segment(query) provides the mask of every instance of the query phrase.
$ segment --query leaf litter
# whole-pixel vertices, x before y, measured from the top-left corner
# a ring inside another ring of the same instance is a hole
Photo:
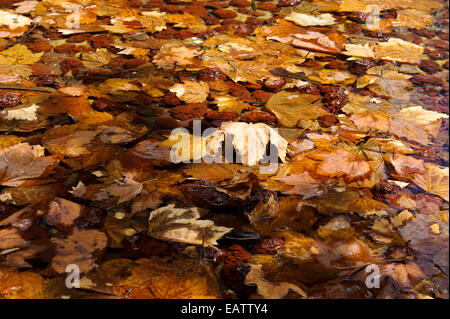
[[[449,183],[448,154],[448,3],[439,0],[401,1],[243,1],[85,0],[71,2],[80,8],[79,26],[62,1],[49,1],[7,1],[0,9],[0,298],[348,298],[448,298],[448,220]],[[81,274],[80,289],[68,289],[64,283],[68,265],[77,265]],[[380,288],[366,286],[367,269],[376,265],[380,273]],[[381,11],[378,26],[368,23],[367,6],[376,4]],[[272,150],[278,159],[276,170],[267,170],[266,155]],[[170,135],[173,129],[183,129],[176,140]],[[226,154],[227,141],[233,156]],[[249,146],[252,137],[256,147]]]

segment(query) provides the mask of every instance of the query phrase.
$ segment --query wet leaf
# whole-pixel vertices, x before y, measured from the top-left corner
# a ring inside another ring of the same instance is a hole
[[[150,213],[148,235],[154,237],[165,240],[173,241],[197,245],[204,245],[209,246],[217,244],[218,239],[231,230],[230,228],[217,226],[210,220],[198,220],[201,216],[197,208],[187,208],[189,209],[177,208],[172,204],[153,211]]]

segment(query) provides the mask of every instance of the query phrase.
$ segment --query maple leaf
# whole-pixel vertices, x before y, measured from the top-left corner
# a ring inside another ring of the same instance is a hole
[[[220,128],[225,135],[225,139],[231,137],[233,145],[243,164],[249,166],[254,166],[262,159],[266,153],[267,146],[269,142],[276,147],[278,156],[284,163],[286,155],[288,142],[278,134],[275,130],[263,123],[251,124],[240,122],[227,122],[222,124]]]
[[[196,49],[192,49],[181,45],[176,41],[172,42],[169,42],[163,45],[158,53],[154,57],[152,61],[154,63],[161,68],[165,70],[173,70],[176,66],[183,67],[193,63],[193,59],[203,53],[203,51]]]
[[[407,89],[412,87],[412,83],[407,80],[412,76],[405,74],[401,73],[397,71],[389,69],[389,67],[383,66],[378,66],[371,68],[367,71],[367,75],[365,75],[357,79],[357,88],[362,88],[367,87],[373,92],[382,95],[400,100],[405,99],[405,95],[409,99]]]
[[[106,48],[99,48],[101,49],[97,49],[94,53],[84,53],[82,56],[83,63],[86,67],[93,68],[97,68],[103,66],[107,64],[111,61],[112,58],[109,52]]]
[[[147,12],[142,12],[142,16],[137,16],[136,19],[138,21],[146,28],[146,30],[152,33],[161,31],[166,29],[166,13],[164,12],[150,11],[145,11]]]
[[[423,160],[418,160],[410,156],[406,156],[394,153],[394,154],[386,156],[395,169],[396,173],[402,176],[406,176],[411,173],[423,173],[425,170],[425,168]]]
[[[325,84],[335,84],[339,83],[346,84],[352,84],[356,79],[354,76],[349,73],[344,71],[334,70],[323,69],[307,78],[311,81],[316,81]]]
[[[425,163],[425,169],[424,173],[416,173],[412,174],[411,180],[416,184],[426,191],[430,192],[437,195],[441,197],[447,201],[449,201],[449,168],[447,167],[442,168],[435,164]]]
[[[429,134],[435,138],[439,132],[441,124],[441,119],[448,119],[449,117],[447,114],[426,110],[421,106],[410,106],[401,109],[396,115],[396,118],[412,123],[416,125],[420,128],[424,130]]]
[[[25,16],[16,13],[22,13],[20,12],[15,13],[5,10],[0,10],[0,38],[11,37],[18,37],[24,34],[29,28],[29,27],[34,21]]]
[[[287,127],[295,127],[300,120],[314,120],[321,116],[329,114],[321,107],[320,96],[309,94],[303,94],[293,93],[285,91],[281,91],[270,98],[265,107],[276,116],[279,123]]]
[[[358,129],[363,130],[374,129],[382,131],[389,131],[390,117],[385,112],[377,110],[376,111],[372,110],[361,110],[361,111],[353,113],[349,118],[355,125]]]
[[[288,185],[294,186],[293,188],[286,191],[283,193],[290,194],[295,194],[302,195],[306,198],[308,198],[322,195],[326,190],[326,189],[323,183],[311,177],[311,176],[308,172],[304,172],[300,174],[294,174],[284,177],[278,178],[278,180]]]
[[[36,179],[47,175],[57,166],[58,162],[55,156],[44,156],[44,148],[38,145],[31,146],[27,143],[20,143],[0,150],[0,185],[11,186],[17,187],[29,180]]]
[[[272,219],[276,217],[278,213],[278,204],[277,197],[272,192],[268,199],[264,199],[259,201],[253,209],[248,215],[248,218],[251,224],[257,223],[263,220]]]
[[[0,7],[0,159],[0,298],[368,298],[447,298],[448,236],[448,115],[445,106],[448,83],[447,5],[438,0],[282,0],[278,4],[239,0],[219,2],[189,0],[160,7],[153,1],[118,1],[76,0],[76,13],[68,1],[17,1],[5,0]],[[65,283],[66,265],[74,263],[81,267],[80,289],[68,289]],[[383,278],[378,289],[367,289],[365,266],[377,264]],[[192,119],[202,119],[204,137],[194,131]],[[380,11],[380,19],[374,19],[373,7]],[[106,261],[96,266],[103,253]]]
[[[361,197],[353,202],[351,206],[351,210],[357,212],[361,216],[367,217],[368,216],[375,215],[380,217],[387,216],[389,211],[391,211],[386,204],[376,200],[369,198],[365,197]]]
[[[0,52],[0,64],[18,64],[22,65],[33,64],[39,61],[44,53],[45,52],[34,53],[30,50],[23,44],[18,44],[14,46]]]
[[[371,169],[370,164],[351,153],[340,148],[332,148],[319,153],[308,154],[308,156],[316,160],[320,160],[321,162],[317,167],[317,173],[321,175],[333,177],[343,177],[348,181],[360,180],[365,178],[370,175]]]
[[[179,83],[169,88],[169,91],[174,93],[182,100],[187,103],[201,103],[205,101],[209,93],[209,87],[207,83],[200,81],[197,82],[193,81],[184,81],[183,85]]]
[[[375,58],[375,54],[373,45],[369,43],[363,44],[358,44],[346,43],[345,46],[345,51],[342,51],[342,55],[343,54],[353,57],[362,57]]]
[[[192,135],[183,131],[177,132],[173,135],[171,135],[169,139],[159,144],[158,147],[170,147],[170,160],[175,163],[186,162],[190,162],[191,159],[196,161],[208,156],[212,156],[215,157],[222,154],[218,152],[221,151],[222,143],[224,136],[222,130],[216,130],[206,137]]]
[[[290,44],[295,47],[303,48],[308,50],[326,53],[338,53],[342,50],[343,44],[347,38],[335,30],[330,31],[328,30],[324,32],[311,31],[301,27],[296,26],[292,23],[283,20],[276,26],[265,26],[258,30],[263,35],[269,40],[275,40],[283,43]]]
[[[205,25],[200,17],[185,12],[182,14],[168,14],[166,17],[166,21],[169,23],[173,23],[175,27],[183,28],[187,28],[193,32],[195,33],[204,32],[207,30],[207,26]]]
[[[129,80],[117,78],[112,78],[114,79],[109,79],[102,83],[99,87],[99,89],[107,93],[116,94],[120,94],[121,91],[138,91],[141,89],[140,88],[133,84],[128,81]]]
[[[345,49],[342,53],[349,56],[363,57],[388,60],[388,61],[401,62],[413,64],[420,64],[420,58],[424,51],[424,47],[396,38],[391,38],[386,42],[355,44],[349,43],[345,44]]]
[[[151,209],[155,209],[162,203],[161,199],[161,195],[158,191],[154,190],[155,191],[149,191],[145,189],[143,189],[143,191],[134,199],[131,207],[131,211],[133,214],[150,208]]]
[[[382,42],[378,43],[375,47],[375,57],[381,59],[392,61],[402,62],[407,63],[416,64],[420,63],[420,57],[424,50],[422,46],[396,38],[391,38],[386,42]]]
[[[134,29],[127,26],[123,21],[116,19],[111,19],[111,25],[101,25],[101,29],[102,28],[112,33],[116,33],[120,34],[132,32],[134,31]]]
[[[243,102],[238,98],[230,95],[227,95],[223,96],[215,96],[214,98],[214,102],[218,107],[218,111],[221,112],[235,112],[239,114],[244,110],[249,108],[251,106],[248,104]]]
[[[208,246],[217,245],[216,241],[231,230],[231,228],[216,226],[212,220],[198,220],[201,216],[197,208],[175,208],[175,204],[171,204],[160,208],[151,212],[149,218],[149,228],[147,234],[153,237],[165,240],[179,242],[196,245],[204,245]]]

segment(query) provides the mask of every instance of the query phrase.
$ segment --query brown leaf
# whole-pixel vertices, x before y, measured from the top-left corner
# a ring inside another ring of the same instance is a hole
[[[95,256],[101,253],[106,248],[107,238],[103,232],[96,230],[81,230],[75,229],[73,233],[65,238],[52,238],[51,240],[55,247],[56,253],[51,262],[51,268],[57,273],[61,274],[66,273],[66,267],[71,264],[77,265],[82,273],[88,272],[97,266],[95,262]]]
[[[58,163],[58,161],[55,156],[44,156],[44,148],[38,145],[34,145],[32,146],[27,143],[20,143],[0,150],[0,184],[6,186],[12,186],[16,187],[25,183],[29,180],[37,179],[46,176],[55,168]]]

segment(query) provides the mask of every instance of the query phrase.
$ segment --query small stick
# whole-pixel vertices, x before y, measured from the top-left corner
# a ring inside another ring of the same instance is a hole
[[[7,86],[0,86],[0,89],[14,90],[27,91],[32,91],[48,93],[52,93],[56,92],[56,89],[48,87],[47,88],[41,87],[28,87],[9,85],[11,86],[5,85]]]

